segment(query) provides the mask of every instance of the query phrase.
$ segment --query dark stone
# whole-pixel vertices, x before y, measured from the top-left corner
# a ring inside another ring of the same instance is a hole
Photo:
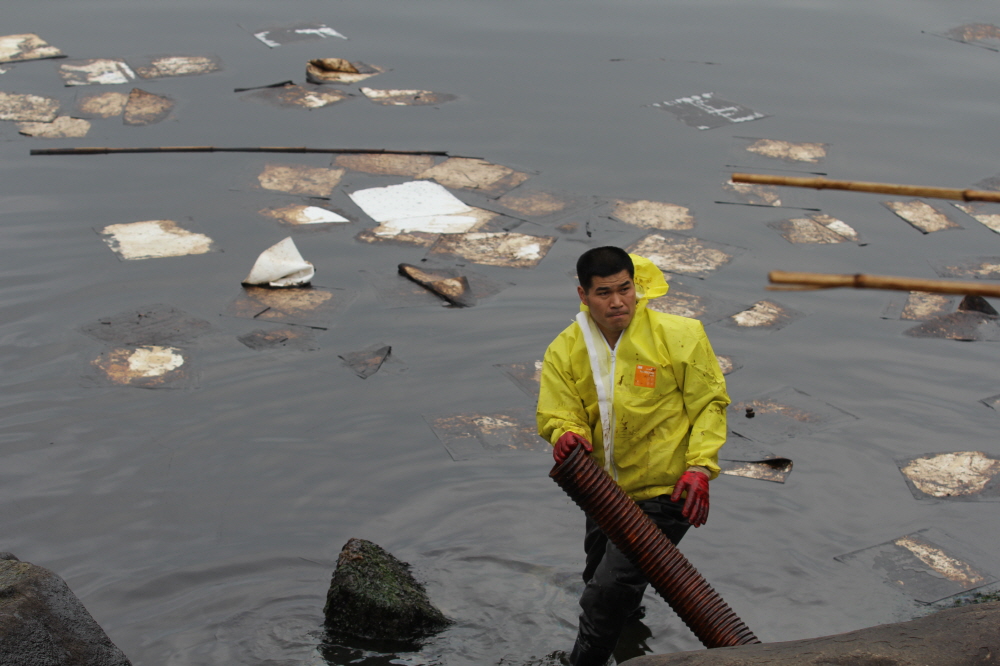
[[[331,581],[324,612],[326,629],[337,635],[360,639],[413,642],[443,630],[451,623],[430,601],[423,586],[412,577],[409,565],[399,560],[376,544],[361,539],[351,538],[343,548]]]
[[[111,641],[63,580],[49,570],[19,560],[9,553],[0,553],[0,664],[22,666],[131,666],[131,662]]]
[[[912,621],[878,626],[827,637],[767,644],[762,644],[662,655],[649,655],[627,660],[622,666],[913,666],[928,664],[936,666],[968,666],[1000,663],[1000,601],[948,609]]]

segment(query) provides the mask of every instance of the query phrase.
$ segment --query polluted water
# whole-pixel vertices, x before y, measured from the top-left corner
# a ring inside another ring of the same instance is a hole
[[[917,198],[956,226],[926,234],[882,201],[916,197],[774,187],[737,192],[725,188],[735,171],[976,189],[995,177],[997,21],[981,3],[716,3],[559,3],[339,2],[120,3],[7,1],[0,47],[0,233],[6,250],[0,299],[0,550],[58,573],[132,664],[509,665],[536,663],[574,643],[582,584],[584,515],[549,478],[551,447],[534,433],[537,374],[548,343],[580,312],[574,262],[588,248],[614,244],[655,260],[671,289],[649,307],[700,320],[723,367],[732,402],[707,524],[685,536],[680,549],[764,643],[804,639],[914,618],[998,585],[996,489],[1000,408],[993,315],[983,309],[959,310],[964,294],[941,299],[870,290],[769,291],[767,273],[776,270],[988,281],[1000,280],[997,204]],[[352,537],[369,539],[407,563],[452,625],[414,647],[361,644],[325,633],[322,606],[341,548]],[[700,642],[652,591],[615,658],[703,649]],[[288,238],[315,273],[307,286],[241,285],[261,253]],[[401,263],[444,280],[465,278],[476,305],[461,308],[399,273]],[[913,327],[962,312],[964,337],[909,335]]]

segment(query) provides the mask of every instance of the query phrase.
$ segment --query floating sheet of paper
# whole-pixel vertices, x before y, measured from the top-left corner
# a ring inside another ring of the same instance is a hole
[[[272,48],[296,42],[318,40],[333,37],[347,39],[346,37],[327,25],[320,23],[300,23],[290,26],[274,27],[255,32],[254,36],[263,43]]]
[[[701,130],[705,130],[736,123],[746,122],[767,117],[767,116],[737,104],[716,98],[714,93],[706,93],[653,104],[651,106],[670,112],[686,124]]]
[[[972,202],[968,203],[953,203],[952,205],[968,215],[996,233],[1000,233],[1000,208],[995,204],[991,204],[980,202]]]
[[[727,325],[731,327],[775,331],[784,327],[803,316],[801,313],[770,300],[762,300],[754,304],[749,308],[733,315],[724,320]]]
[[[472,229],[484,221],[483,217],[440,185],[426,181],[411,181],[402,184],[361,190],[349,194],[350,198],[368,215],[380,225],[372,232],[378,236],[395,236],[406,233],[420,232],[432,234],[443,233],[458,233]]]
[[[412,245],[422,247],[430,247],[438,238],[440,234],[416,231],[412,232],[393,233],[386,235],[375,234],[375,230],[370,229],[366,229],[359,232],[355,237],[356,241],[372,244],[378,244],[385,243],[403,245]]]
[[[959,311],[952,313],[935,317],[905,331],[904,334],[911,337],[926,338],[937,338],[964,341],[1000,341],[1000,323],[997,316],[973,311]]]
[[[31,122],[52,122],[57,117],[61,102],[52,98],[37,95],[0,92],[0,120]]]
[[[487,456],[523,452],[544,452],[552,449],[537,433],[534,410],[523,408],[516,408],[489,414],[464,414],[424,418],[455,461]]]
[[[323,197],[329,197],[345,173],[343,169],[316,168],[300,165],[278,164],[267,164],[264,169],[258,176],[258,182],[261,188],[293,194]]]
[[[123,121],[125,125],[140,126],[154,124],[160,122],[168,117],[174,106],[174,101],[167,97],[153,94],[134,87],[130,92],[123,114]]]
[[[186,344],[213,329],[207,321],[188,314],[170,305],[156,304],[128,310],[81,327],[81,332],[101,341],[124,346],[170,346]]]
[[[169,56],[156,56],[148,59],[148,64],[136,65],[134,70],[141,78],[148,79],[171,77],[199,75],[221,71],[222,67],[221,61],[218,57],[205,55],[201,56]]]
[[[762,449],[749,440],[737,435],[729,438],[719,453],[719,463],[722,474],[736,476],[780,483],[784,483],[793,468],[793,460],[776,455],[769,451]]]
[[[18,123],[18,132],[23,135],[44,138],[79,138],[87,135],[91,127],[91,123],[85,119],[72,118],[68,116],[60,116],[50,123],[28,122]]]
[[[690,237],[664,233],[648,235],[630,246],[627,251],[647,258],[664,271],[671,273],[689,275],[696,277],[705,277],[729,263],[735,255],[737,248]]]
[[[442,234],[428,251],[428,255],[445,255],[457,257],[479,264],[519,268],[528,268],[536,266],[544,257],[555,242],[557,238],[534,236],[516,233],[496,232],[474,232],[462,234]]]
[[[408,307],[441,306],[441,298],[425,288],[402,276],[398,272],[390,273],[376,273],[368,271],[361,271],[362,275],[369,281],[375,290],[379,301],[384,305],[390,307]],[[471,291],[477,302],[500,293],[511,284],[501,283],[491,280],[476,272],[464,269],[462,273],[470,285]],[[427,263],[421,263],[422,268],[440,268]]]
[[[107,245],[123,260],[134,260],[202,254],[212,252],[214,242],[208,236],[183,229],[176,222],[168,220],[151,220],[132,223],[109,225],[98,231]]]
[[[435,165],[434,157],[427,155],[416,155],[383,153],[339,154],[333,162],[336,166],[364,173],[379,175],[393,175],[411,177],[415,177]]]
[[[433,105],[455,100],[457,96],[453,95],[424,90],[409,90],[375,89],[364,87],[360,90],[369,100],[380,105],[399,106],[410,106]]]
[[[398,265],[399,274],[418,284],[452,304],[459,307],[472,307],[478,302],[473,293],[467,278],[455,269],[424,269],[408,264],[402,263]]]
[[[794,244],[831,244],[847,242],[858,242],[860,238],[857,232],[851,227],[842,221],[825,214],[818,213],[802,218],[796,218],[768,223],[768,226],[779,232],[785,239]]]
[[[939,35],[950,39],[995,51],[1000,51],[1000,28],[992,24],[978,23],[972,23],[955,27]]]
[[[526,394],[533,399],[537,399],[540,389],[540,383],[543,361],[538,360],[530,362],[503,364],[497,364],[493,366],[499,369],[517,386]]]
[[[391,346],[380,343],[377,343],[359,351],[344,354],[337,356],[361,378],[365,379],[374,374],[379,370],[389,357],[391,353]]]
[[[883,205],[918,230],[925,234],[950,229],[961,229],[962,227],[950,219],[942,212],[929,204],[917,199],[907,201],[883,201]]]
[[[189,369],[189,363],[184,351],[176,347],[151,345],[134,348],[116,348],[102,354],[90,364],[107,383],[138,388],[179,388],[191,386],[192,378]]]
[[[897,465],[916,499],[942,499],[964,501],[972,501],[984,499],[1000,499],[1000,458],[980,451],[965,451],[961,452],[930,453],[919,456],[897,460]]]
[[[799,165],[814,165],[822,163],[828,155],[829,144],[816,142],[794,142],[765,138],[741,137],[734,137],[740,148],[745,153],[749,153],[748,157],[759,157]]]
[[[956,261],[936,260],[931,262],[933,268],[940,277],[955,278],[1000,279],[1000,257],[992,256],[990,257],[978,257],[968,258]]]
[[[242,282],[246,285],[266,285],[276,288],[299,287],[309,284],[315,273],[315,269],[312,263],[304,260],[291,237],[287,237],[261,253],[248,275]]]
[[[923,321],[953,312],[960,297],[937,293],[912,291],[908,293],[906,299],[895,298],[891,301],[882,314],[882,318],[889,319],[897,319]]]
[[[445,187],[472,190],[491,197],[498,197],[511,190],[530,178],[529,174],[516,171],[510,168],[478,159],[453,157],[424,171],[417,177],[425,179],[432,179]]]
[[[246,286],[241,294],[228,305],[226,315],[242,318],[264,321],[303,325],[323,329],[336,312],[350,304],[354,297],[354,293],[341,289],[329,290],[310,287],[294,287],[282,289],[274,289],[267,287]]]
[[[729,180],[723,185],[723,189],[733,194],[740,202],[757,206],[767,206],[780,207],[784,205],[778,188],[773,186],[739,183]]]
[[[275,330],[259,329],[238,337],[239,341],[249,348],[258,351],[277,349],[293,349],[301,351],[313,351],[319,349],[319,345],[315,342],[315,330],[307,327],[294,326]]]
[[[350,220],[329,209],[317,206],[310,206],[298,204],[285,206],[261,209],[259,213],[277,220],[283,223],[296,226],[327,224],[338,224],[349,223]]]
[[[306,75],[308,82],[319,84],[329,83],[338,84],[351,84],[359,82],[384,72],[385,68],[369,65],[362,62],[351,62],[341,58],[322,58],[310,60],[307,64]]]
[[[313,86],[305,86],[294,84],[287,84],[279,87],[266,87],[247,94],[245,98],[266,101],[284,107],[295,107],[309,109],[316,109],[330,106],[350,98],[349,94],[339,90],[334,90]]]
[[[98,118],[105,119],[123,115],[126,105],[129,100],[129,95],[121,92],[109,91],[111,92],[77,94],[75,116],[86,118]]]
[[[120,59],[90,59],[86,60],[71,60],[60,63],[58,67],[59,74],[67,86],[89,85],[96,84],[123,84],[128,83],[135,79],[136,75],[126,62]]]
[[[669,203],[644,200],[633,201],[615,200],[611,215],[616,219],[630,225],[646,228],[673,231],[692,229],[695,225],[695,220],[691,210],[686,207]]]
[[[784,388],[755,398],[730,404],[728,423],[730,430],[744,438],[763,444],[780,442],[840,423],[856,420],[854,415],[793,388]]]
[[[712,323],[725,317],[740,309],[736,304],[713,297],[696,294],[685,289],[673,281],[669,291],[665,296],[649,301],[647,307],[651,310],[691,318],[697,319],[704,324]]]
[[[863,571],[877,571],[885,583],[905,593],[919,602],[928,604],[996,582],[996,578],[976,565],[966,553],[971,548],[957,542],[946,533],[935,528],[930,528],[911,533],[885,543],[833,558]]]
[[[16,62],[50,58],[56,58],[64,56],[59,49],[50,45],[35,34],[23,34],[0,36],[0,63]]]

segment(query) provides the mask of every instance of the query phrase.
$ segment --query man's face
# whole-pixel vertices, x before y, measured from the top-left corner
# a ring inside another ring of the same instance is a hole
[[[578,286],[578,292],[581,302],[589,307],[591,317],[611,344],[615,343],[623,330],[629,325],[635,312],[637,298],[634,283],[627,270],[622,271],[609,277],[594,277],[589,290],[584,290],[582,286]]]

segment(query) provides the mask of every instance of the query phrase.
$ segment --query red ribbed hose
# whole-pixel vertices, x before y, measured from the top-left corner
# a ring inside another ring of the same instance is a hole
[[[564,462],[552,468],[550,476],[601,528],[607,536],[646,577],[654,588],[707,648],[726,647],[759,643],[758,639],[685,557],[639,507],[581,448],[577,446]]]

